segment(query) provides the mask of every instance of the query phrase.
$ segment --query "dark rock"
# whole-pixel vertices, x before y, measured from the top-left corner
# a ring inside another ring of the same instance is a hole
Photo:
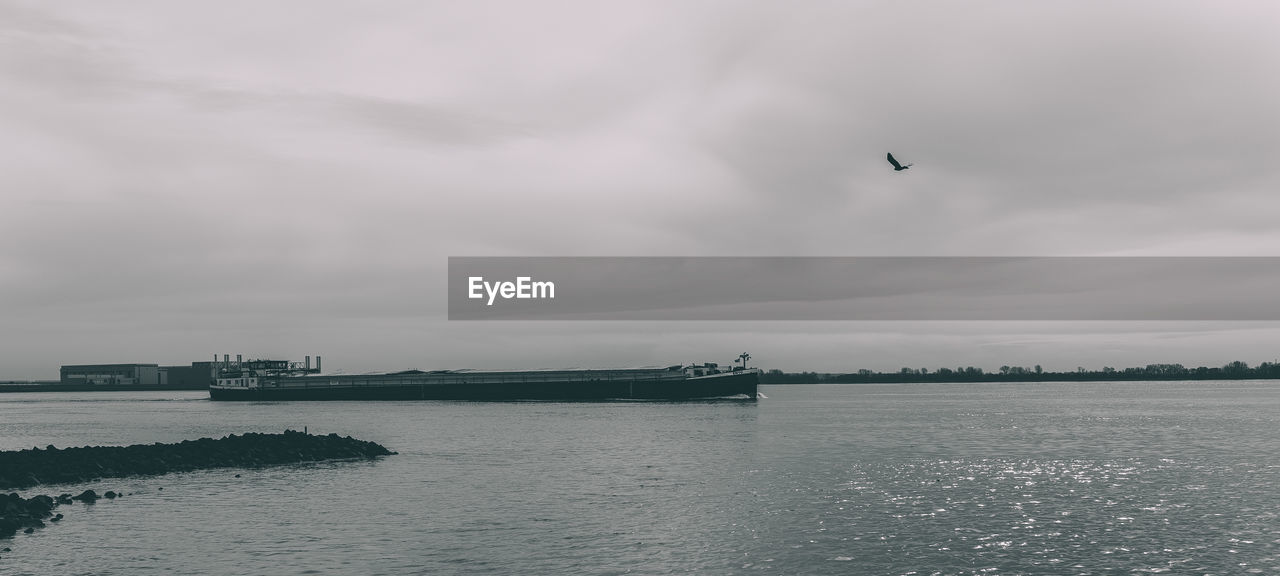
[[[103,494],[103,498],[110,499],[114,499],[117,497],[117,493],[113,491],[109,490]]]
[[[93,489],[88,489],[78,495],[71,498],[74,500],[82,501],[86,503],[92,503],[96,501],[99,497]]]
[[[52,522],[57,522],[64,518],[64,514],[58,513],[52,518],[51,519]]]
[[[54,501],[51,497],[44,495],[38,495],[26,500],[24,504],[26,515],[33,517],[38,517],[42,518],[49,515],[52,508],[56,505]]]

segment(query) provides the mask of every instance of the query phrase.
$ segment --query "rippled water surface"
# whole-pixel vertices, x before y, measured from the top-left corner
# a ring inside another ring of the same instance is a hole
[[[400,453],[374,462],[345,462],[251,470],[222,470],[29,489],[22,494],[114,489],[132,494],[119,500],[59,507],[64,521],[0,544],[0,574],[654,574],[696,572],[711,574],[1280,574],[1280,382],[1247,382],[766,386],[758,403],[213,403],[201,393],[0,394],[0,447],[120,445],[307,427],[313,433],[335,432],[381,443]]]

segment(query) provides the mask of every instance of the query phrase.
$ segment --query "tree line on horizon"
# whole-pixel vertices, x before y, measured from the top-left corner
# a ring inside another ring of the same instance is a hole
[[[1180,364],[1150,364],[1146,366],[1120,369],[1105,367],[1100,370],[1090,370],[1080,367],[1073,371],[1045,371],[1039,364],[1031,368],[1016,366],[1001,366],[997,372],[988,372],[974,366],[934,369],[905,367],[895,372],[879,372],[863,369],[850,373],[784,372],[775,368],[763,372],[759,381],[763,384],[856,383],[997,382],[1090,381],[1194,380],[1280,379],[1280,362],[1264,362],[1253,368],[1243,361],[1235,361],[1220,367],[1203,367],[1187,368]]]

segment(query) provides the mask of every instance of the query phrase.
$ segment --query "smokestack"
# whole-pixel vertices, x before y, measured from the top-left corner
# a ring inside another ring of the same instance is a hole
[[[308,355],[306,356],[305,357],[305,369],[309,371],[310,369],[310,358],[312,358]]]
[[[316,372],[321,372],[321,356],[317,354],[316,359]]]
[[[229,354],[224,354],[223,357],[223,363],[224,365],[228,365],[230,364],[229,359]]]
[[[237,354],[237,360],[236,364],[239,365],[243,364],[242,363],[242,356],[241,354]]]

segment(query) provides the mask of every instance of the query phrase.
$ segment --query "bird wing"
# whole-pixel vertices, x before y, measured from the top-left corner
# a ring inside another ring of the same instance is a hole
[[[895,169],[900,169],[901,167],[897,160],[893,157],[892,153],[887,153],[887,160],[893,165]]]

